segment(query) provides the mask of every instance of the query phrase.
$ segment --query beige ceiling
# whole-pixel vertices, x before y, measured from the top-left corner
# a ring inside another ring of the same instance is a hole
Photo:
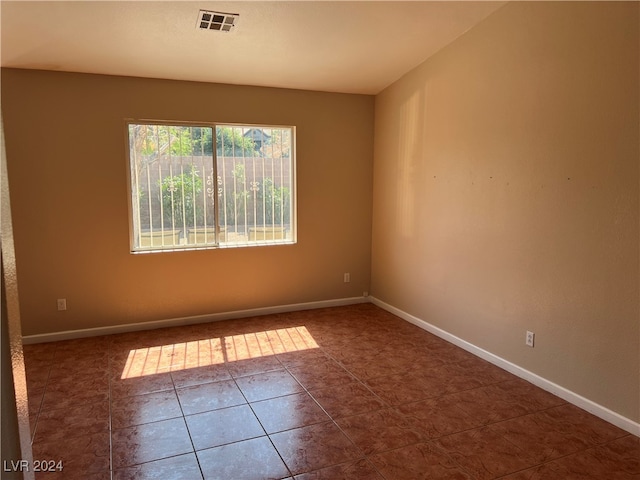
[[[375,94],[459,36],[501,6],[505,2],[438,2],[320,1],[264,2],[114,1],[101,2],[85,1],[59,2],[1,1],[1,65],[8,67],[55,70],[291,88],[353,93]],[[231,34],[196,29],[199,9],[212,10],[240,14],[238,25]]]

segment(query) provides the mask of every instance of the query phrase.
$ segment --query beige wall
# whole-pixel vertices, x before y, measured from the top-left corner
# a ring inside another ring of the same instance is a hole
[[[504,7],[378,95],[375,103],[372,295],[633,420],[640,421],[639,298],[639,3],[515,2]],[[524,346],[525,330],[536,332],[535,349]]]
[[[22,70],[2,70],[2,107],[5,123],[23,329],[25,335],[62,331],[304,302],[360,296],[370,285],[370,263],[373,120],[374,97],[275,89]],[[133,255],[129,253],[129,234],[125,118],[276,124],[297,126],[297,181],[298,241],[297,245]],[[56,311],[56,298],[67,298],[68,311]],[[343,272],[351,272],[351,283],[343,283]]]

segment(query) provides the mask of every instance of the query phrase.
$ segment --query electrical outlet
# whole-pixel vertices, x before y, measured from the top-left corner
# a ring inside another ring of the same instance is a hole
[[[67,309],[66,300],[66,299],[62,298],[64,299],[57,299],[57,310],[59,311],[63,311]]]
[[[535,333],[530,331],[527,331],[526,334],[525,344],[528,346],[533,348],[534,347]]]
[[[349,283],[350,281],[350,273],[344,273],[344,283]]]

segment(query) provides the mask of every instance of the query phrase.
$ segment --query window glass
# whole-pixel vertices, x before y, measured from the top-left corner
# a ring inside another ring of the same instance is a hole
[[[244,246],[295,242],[294,149],[293,127],[226,125],[173,125],[130,123],[128,127],[131,195],[132,251],[172,250],[187,248],[213,248],[221,246]]]

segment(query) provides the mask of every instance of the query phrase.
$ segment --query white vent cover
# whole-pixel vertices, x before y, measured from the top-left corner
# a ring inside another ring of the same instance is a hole
[[[237,23],[239,14],[228,13],[200,10],[199,13],[197,25],[197,29],[225,32],[231,32]]]

